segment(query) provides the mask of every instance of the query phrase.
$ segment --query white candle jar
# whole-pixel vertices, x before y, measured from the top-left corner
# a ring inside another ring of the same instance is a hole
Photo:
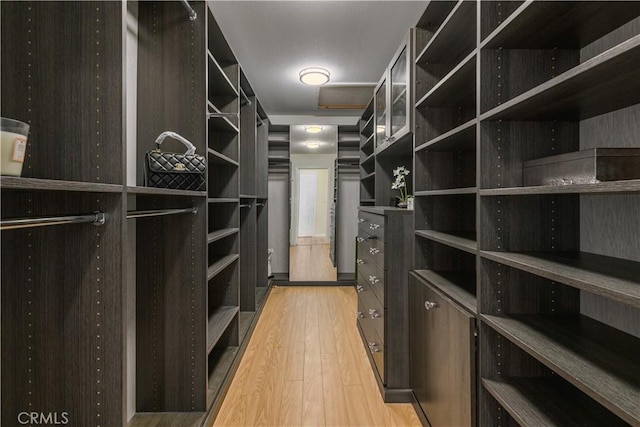
[[[26,148],[29,129],[29,125],[20,121],[2,117],[0,120],[0,175],[7,176],[21,176],[23,164],[26,158]]]

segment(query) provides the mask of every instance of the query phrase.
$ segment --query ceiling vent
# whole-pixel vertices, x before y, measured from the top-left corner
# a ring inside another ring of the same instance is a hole
[[[361,85],[355,86],[348,86],[323,86],[319,88],[318,105],[318,109],[333,109],[356,110],[364,109],[366,107],[373,96],[374,86],[365,86]]]

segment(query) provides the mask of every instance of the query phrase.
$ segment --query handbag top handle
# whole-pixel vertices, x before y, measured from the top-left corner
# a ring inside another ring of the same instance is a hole
[[[156,139],[155,144],[157,149],[160,150],[160,146],[164,140],[168,137],[173,138],[183,143],[187,147],[187,151],[183,154],[190,155],[194,155],[196,151],[196,147],[188,140],[177,133],[172,131],[163,131]]]

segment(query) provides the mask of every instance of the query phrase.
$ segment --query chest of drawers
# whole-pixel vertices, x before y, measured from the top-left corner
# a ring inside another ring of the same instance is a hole
[[[385,402],[411,402],[409,367],[408,281],[408,273],[411,266],[412,246],[412,211],[389,207],[360,207],[359,212],[359,224],[357,242],[357,287],[358,297],[357,322],[371,364]]]

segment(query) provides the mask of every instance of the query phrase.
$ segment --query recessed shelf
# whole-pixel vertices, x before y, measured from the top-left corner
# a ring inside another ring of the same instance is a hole
[[[449,246],[471,253],[475,254],[477,250],[477,242],[471,239],[472,235],[471,233],[465,233],[464,237],[457,235],[431,230],[415,230],[415,235],[424,238]]]
[[[375,155],[372,153],[361,162],[361,166],[362,164],[363,166],[368,163],[374,160],[375,159]]]
[[[528,91],[481,115],[481,120],[582,120],[626,107],[640,102],[640,82],[637,71],[640,67],[640,35],[637,35],[597,56]]]
[[[483,48],[551,49],[581,48],[598,39],[631,20],[640,15],[640,5],[636,2],[606,2],[580,1],[548,2],[525,2],[514,12],[481,43]],[[539,31],[543,26],[545,31]]]
[[[35,178],[29,178],[2,176],[0,179],[0,189],[5,190],[51,191],[64,191],[87,192],[115,193],[122,192],[124,186],[117,184],[108,184],[85,182],[73,181],[55,180]]]
[[[640,263],[621,259],[581,252],[541,253],[524,253],[480,251],[482,257],[558,282],[616,300],[640,308]]]
[[[640,192],[640,180],[634,180],[613,181],[590,184],[580,184],[547,186],[539,186],[517,187],[504,188],[484,189],[479,191],[481,196],[525,195],[538,194],[607,194],[636,193]]]
[[[475,274],[470,271],[444,271],[422,270],[414,270],[413,272],[418,276],[429,283],[446,297],[452,300],[463,307],[473,315],[477,315],[477,302],[476,293]]]
[[[471,107],[475,106],[476,81],[475,77],[476,67],[476,51],[474,50],[462,61],[415,104],[415,108],[434,107],[452,107],[467,106]]]
[[[415,152],[426,150],[439,151],[449,151],[459,149],[475,149],[475,135],[477,120],[475,118],[439,136],[416,147]]]
[[[463,1],[459,1],[437,31],[416,58],[416,63],[436,63],[443,64],[456,63],[461,56],[463,56],[474,48],[476,43],[476,3],[471,1]]]
[[[640,425],[640,357],[640,339],[582,315],[558,315],[522,315],[507,317],[481,315],[482,320],[501,334],[598,402],[630,424]]]
[[[207,280],[210,280],[221,272],[227,267],[237,260],[238,260],[239,256],[238,254],[233,254],[224,256],[217,261],[213,264],[208,267],[207,274]]]
[[[373,131],[373,116],[370,116],[369,118],[361,127],[360,133],[368,133],[368,131]]]
[[[372,152],[373,150],[373,146],[374,134],[371,134],[366,140],[361,147],[361,151],[368,151],[370,148]]]
[[[209,233],[208,234],[207,239],[207,243],[209,244],[234,234],[237,234],[239,230],[238,228],[227,228],[223,229],[217,230],[216,231]]]
[[[477,187],[467,187],[465,188],[442,189],[436,190],[432,190],[418,191],[414,192],[414,197],[437,196],[457,195],[472,194],[477,194]]]
[[[520,426],[556,426],[560,427],[570,425],[590,427],[613,426],[628,426],[624,422],[607,410],[596,404],[589,398],[559,378],[548,377],[540,378],[512,378],[495,380],[481,379],[482,385],[494,398],[516,421]]]
[[[215,365],[211,368],[211,363],[209,364],[210,368],[207,390],[207,402],[212,402],[219,392],[228,375],[231,368],[235,360],[239,350],[239,346],[228,346],[220,349],[214,348],[210,354],[210,359],[213,355],[215,359]]]
[[[208,70],[209,78],[208,82],[210,94],[217,97],[220,96],[233,98],[239,96],[239,93],[235,86],[211,53],[212,52],[208,52],[209,65]]]
[[[207,150],[210,160],[210,164],[217,165],[223,165],[227,166],[230,165],[235,166],[239,166],[239,162],[232,159],[222,154],[215,150],[208,148]]]
[[[222,306],[217,308],[209,315],[207,333],[207,353],[210,353],[211,351],[227,329],[239,311],[239,306]]]
[[[239,203],[239,198],[208,198],[208,203],[212,204],[217,203]]]

